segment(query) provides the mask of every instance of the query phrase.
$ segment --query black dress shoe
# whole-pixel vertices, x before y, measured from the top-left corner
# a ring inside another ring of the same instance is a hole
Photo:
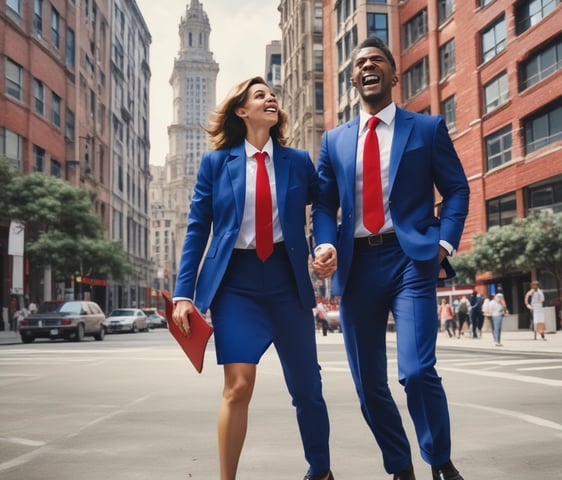
[[[415,480],[415,476],[413,466],[412,464],[405,469],[398,473],[393,474],[393,480]]]
[[[450,460],[448,462],[440,466],[432,466],[432,470],[433,480],[464,480],[458,471],[454,466]]]
[[[331,471],[325,473],[317,475],[311,475],[309,474],[305,475],[304,480],[325,480],[323,479],[330,480],[334,480],[334,477]],[[325,476],[328,475],[327,477]]]

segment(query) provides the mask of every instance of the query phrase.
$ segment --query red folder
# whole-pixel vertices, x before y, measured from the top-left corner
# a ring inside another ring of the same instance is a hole
[[[205,351],[209,339],[213,332],[213,327],[209,325],[203,315],[197,309],[189,316],[190,328],[189,334],[185,335],[175,323],[172,317],[174,306],[170,294],[166,291],[161,292],[164,299],[166,315],[169,330],[199,373],[202,371]]]

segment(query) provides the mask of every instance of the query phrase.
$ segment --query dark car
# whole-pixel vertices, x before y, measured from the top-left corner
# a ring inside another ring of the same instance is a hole
[[[105,331],[103,327],[105,316],[99,305],[91,301],[73,301],[58,300],[44,302],[39,307],[37,313],[29,315],[20,322],[20,335],[24,343],[31,343],[37,338],[45,338],[54,339],[59,338],[80,341],[86,336],[92,336],[99,341],[104,339]]]

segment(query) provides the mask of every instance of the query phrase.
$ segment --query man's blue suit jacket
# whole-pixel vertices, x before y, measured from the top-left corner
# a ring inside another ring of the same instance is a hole
[[[416,114],[397,107],[393,141],[391,146],[389,172],[389,206],[394,228],[399,242],[406,255],[415,260],[424,261],[438,256],[440,239],[447,241],[456,249],[460,241],[469,204],[469,187],[463,168],[455,150],[442,117]],[[352,259],[355,221],[355,193],[357,144],[359,128],[359,116],[344,124],[324,134],[318,163],[319,195],[312,209],[315,244],[330,243],[336,246],[338,254],[338,268],[334,276],[332,289],[334,294],[341,295],[345,287]],[[435,214],[435,187],[443,198],[439,214]],[[336,214],[341,198],[341,224],[336,228]],[[455,275],[445,258],[444,265],[450,276]]]
[[[181,256],[174,297],[192,298],[199,309],[204,313],[209,307],[223,277],[240,230],[245,202],[246,176],[246,155],[244,142],[236,147],[207,152],[203,155],[191,204],[186,235]],[[314,165],[306,151],[289,148],[274,143],[273,157],[275,174],[277,202],[283,237],[302,305],[313,309],[315,303],[314,294],[308,270],[309,249],[305,233],[306,215],[306,205],[311,203],[317,188],[317,177]],[[208,243],[212,227],[212,237]],[[203,264],[199,265],[204,254]]]

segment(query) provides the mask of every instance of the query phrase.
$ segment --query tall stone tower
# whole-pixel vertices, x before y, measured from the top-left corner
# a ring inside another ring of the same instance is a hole
[[[216,106],[216,81],[219,69],[209,48],[209,41],[211,29],[208,17],[199,0],[192,0],[179,24],[180,48],[175,61],[170,81],[173,91],[173,123],[168,127],[169,153],[166,162],[166,172],[170,204],[176,213],[173,225],[171,254],[175,254],[175,261],[171,258],[166,259],[167,265],[172,266],[171,277],[171,286],[175,285],[175,272],[173,266],[177,266],[186,229],[188,210],[202,153],[209,147],[205,130],[210,114]]]

